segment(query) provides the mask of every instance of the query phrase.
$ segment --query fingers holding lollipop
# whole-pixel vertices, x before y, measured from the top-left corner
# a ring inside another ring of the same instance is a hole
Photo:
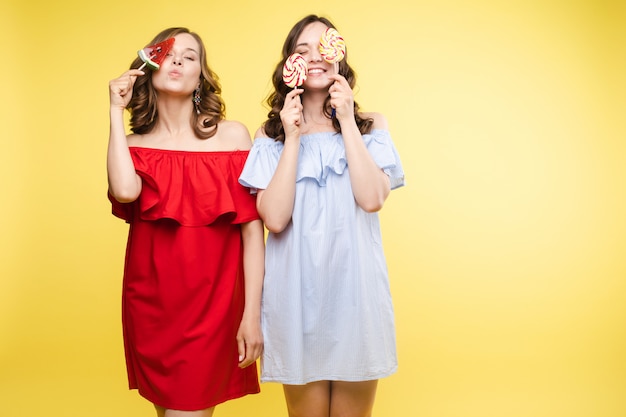
[[[332,109],[331,113],[331,117],[335,117],[338,119],[342,119],[349,120],[354,118],[354,97],[353,92],[347,80],[341,74],[333,74],[328,77],[334,81],[328,90],[330,95],[330,104]]]

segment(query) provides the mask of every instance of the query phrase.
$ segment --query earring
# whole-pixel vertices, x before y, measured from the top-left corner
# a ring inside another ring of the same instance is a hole
[[[199,106],[201,101],[200,90],[200,86],[198,86],[194,91],[193,99],[192,100],[194,104],[196,111],[197,114],[200,114],[200,111]]]

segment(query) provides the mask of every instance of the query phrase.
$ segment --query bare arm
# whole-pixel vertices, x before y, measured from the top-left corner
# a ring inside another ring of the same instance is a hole
[[[133,86],[137,76],[143,75],[143,71],[135,70],[129,70],[116,79],[109,82],[110,96],[110,133],[107,154],[107,167],[109,191],[114,198],[121,202],[131,202],[138,198],[141,191],[141,179],[136,173],[128,147],[123,118],[124,110],[132,96]]]
[[[358,205],[367,212],[376,212],[382,208],[391,188],[389,178],[376,164],[366,147],[361,134],[354,119],[354,104],[352,91],[345,78],[335,74],[335,82],[329,90],[331,94],[331,104],[336,110],[336,116],[340,124],[350,173],[350,178],[353,194]],[[374,128],[387,128],[386,120],[379,114],[372,114],[374,121]]]
[[[260,219],[241,225],[243,245],[243,262],[245,282],[245,301],[244,312],[237,336],[239,355],[239,367],[244,368],[255,362],[261,354],[263,349],[263,338],[260,323],[261,298],[264,273],[264,236],[263,225]]]
[[[299,95],[304,91],[297,89],[287,94],[281,117],[285,131],[285,143],[276,170],[266,189],[258,191],[257,200],[257,209],[267,228],[274,233],[279,233],[288,225],[292,215],[294,204],[297,167],[300,144],[300,126],[302,107]],[[256,136],[261,135],[261,129]]]

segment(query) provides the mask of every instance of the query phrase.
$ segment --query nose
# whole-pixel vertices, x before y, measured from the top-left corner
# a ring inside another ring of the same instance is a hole
[[[310,55],[310,62],[321,62],[322,60],[322,56],[320,53],[318,48],[312,48]]]
[[[175,65],[182,65],[182,58],[180,55],[176,54],[175,53],[172,57],[172,63]]]

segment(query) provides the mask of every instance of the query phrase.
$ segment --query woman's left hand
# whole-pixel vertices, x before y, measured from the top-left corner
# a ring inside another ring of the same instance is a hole
[[[354,120],[354,98],[352,89],[345,78],[338,74],[333,74],[328,77],[335,82],[330,86],[329,91],[331,99],[330,100],[331,107],[335,109],[335,116],[340,122],[344,120]]]

